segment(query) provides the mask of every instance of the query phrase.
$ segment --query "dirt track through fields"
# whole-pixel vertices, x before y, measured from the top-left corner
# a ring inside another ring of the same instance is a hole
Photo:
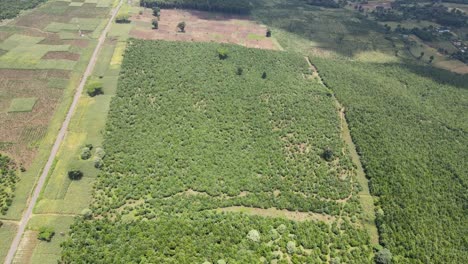
[[[37,200],[51,168],[56,155],[68,129],[68,127],[85,85],[88,77],[90,76],[96,63],[99,52],[106,38],[106,36],[114,19],[123,3],[121,0],[119,4],[111,13],[112,14],[105,28],[101,34],[97,45],[94,51],[74,96],[73,101],[68,111],[65,119],[61,127],[49,156],[48,160],[43,170],[28,204],[27,209],[20,220],[17,233],[11,245],[8,253],[5,259],[5,264],[11,264],[25,231],[27,223],[31,216]]]

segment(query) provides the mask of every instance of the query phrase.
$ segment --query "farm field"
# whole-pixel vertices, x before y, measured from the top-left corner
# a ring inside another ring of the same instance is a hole
[[[273,38],[266,38],[267,27],[251,20],[246,16],[224,14],[192,10],[165,9],[161,10],[161,16],[158,30],[152,29],[151,21],[155,18],[152,13],[152,9],[148,9],[141,15],[136,13],[129,19],[134,22],[135,26],[130,32],[131,37],[142,39],[182,41],[208,42],[227,43],[233,43],[248,47],[276,50],[280,48]],[[177,24],[182,21],[186,22],[187,25],[184,33],[177,31]]]
[[[108,37],[100,52],[99,57],[90,80],[100,80],[103,86],[103,94],[95,97],[91,97],[84,93],[80,99],[63,144],[56,158],[55,163],[39,200],[34,210],[34,215],[31,219],[25,237],[30,233],[31,239],[23,239],[15,258],[15,262],[22,263],[56,263],[61,257],[61,243],[68,239],[70,225],[74,222],[74,218],[82,213],[89,205],[91,201],[94,182],[99,171],[94,166],[93,159],[84,160],[80,157],[83,147],[90,143],[93,147],[93,154],[102,144],[102,133],[105,125],[109,105],[112,97],[115,93],[122,57],[126,45],[125,41],[117,41],[118,37]],[[44,226],[51,227],[56,233],[51,242],[37,241],[37,231]],[[73,181],[68,178],[67,173],[70,168],[78,169],[84,172],[84,177],[77,181]]]
[[[204,43],[192,43],[133,40],[129,41],[123,63],[116,96],[112,100],[103,144],[106,154],[103,171],[98,177],[90,208],[93,214],[91,220],[82,219],[72,226],[72,236],[64,246],[63,261],[76,260],[91,262],[127,262],[139,257],[151,262],[215,262],[221,259],[228,262],[256,262],[260,259],[270,260],[318,262],[338,258],[351,263],[370,263],[372,255],[369,237],[361,222],[362,211],[357,194],[360,187],[356,181],[354,168],[341,138],[340,120],[336,108],[325,87],[305,77],[311,73],[303,57],[293,54],[243,48],[238,46]],[[320,220],[299,221],[288,215],[287,211],[324,215]],[[140,247],[128,247],[129,243],[110,243],[130,235],[138,234]],[[333,148],[334,158],[326,162],[321,156],[325,147]],[[96,239],[83,251],[87,236],[100,236],[106,234],[107,239]],[[229,49],[228,58],[221,60],[216,52],[220,48]],[[243,68],[241,75],[236,74],[238,66]],[[148,248],[155,248],[151,254],[146,254]],[[131,133],[133,140],[125,140]],[[286,214],[278,214],[276,210],[282,210]],[[103,247],[110,247],[108,252],[103,251]],[[206,244],[213,245],[208,251]]]
[[[0,216],[0,220],[9,225],[0,228],[0,232],[8,227],[15,226],[15,221],[20,219],[36,180],[47,158],[73,94],[96,43],[96,39],[103,28],[104,23],[113,1],[101,1],[100,5],[95,3],[84,3],[79,7],[63,1],[51,1],[38,8],[30,11],[0,26],[0,92],[0,152],[15,161],[19,180],[8,192],[13,194],[12,204]],[[9,247],[10,237],[5,236],[5,247],[0,248],[1,260]],[[78,35],[77,24],[82,30],[83,36]]]

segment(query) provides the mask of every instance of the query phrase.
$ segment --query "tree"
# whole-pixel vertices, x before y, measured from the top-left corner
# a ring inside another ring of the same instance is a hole
[[[326,147],[328,148],[325,148],[322,154],[322,158],[326,160],[327,161],[331,161],[333,158],[334,153],[333,152],[331,149],[332,148]]]
[[[226,48],[222,47],[217,50],[218,54],[218,57],[222,60],[227,59],[225,58],[229,58],[228,57],[229,50]]]
[[[86,147],[82,148],[81,154],[80,156],[82,160],[86,160],[90,158],[91,156],[91,149],[89,147]]]
[[[44,226],[39,229],[38,238],[40,240],[41,240],[45,241],[50,242],[55,233],[54,229],[52,227],[48,227]]]
[[[272,33],[271,29],[267,29],[266,33],[266,37],[271,37]]]
[[[237,68],[237,73],[236,71],[237,75],[239,75],[239,76],[243,74],[243,69],[240,67]]]
[[[177,27],[180,31],[181,32],[185,32],[186,23],[185,22],[182,22],[178,23]]]
[[[153,19],[152,22],[153,29],[158,29],[158,20],[157,19]]]
[[[73,169],[68,172],[68,177],[72,180],[80,180],[83,176],[83,172],[80,172],[82,171],[75,169]]]
[[[264,79],[268,78],[267,77],[267,76],[266,72],[263,72],[262,77]]]
[[[88,83],[86,87],[87,94],[91,97],[93,97],[97,95],[104,94],[103,89],[102,83],[101,83],[97,81],[92,81]]]
[[[160,15],[160,8],[158,7],[154,7],[152,8],[153,12],[153,16],[159,17]]]
[[[116,23],[124,24],[132,22],[129,20],[129,16],[125,14],[121,14],[117,16],[115,20]]]
[[[434,59],[434,57],[432,54],[429,59],[429,63],[432,63]]]
[[[81,212],[81,216],[84,218],[82,219],[89,220],[91,219],[93,215],[92,211],[88,208],[83,209]]]
[[[419,58],[417,59],[421,59],[425,54],[424,52],[421,52]]]
[[[392,259],[392,255],[390,251],[388,249],[384,248],[377,252],[375,256],[375,260],[376,264],[390,264]]]

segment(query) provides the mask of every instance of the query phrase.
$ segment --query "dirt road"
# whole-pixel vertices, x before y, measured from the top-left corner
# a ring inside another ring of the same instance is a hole
[[[118,6],[111,11],[111,17],[99,38],[98,43],[94,51],[87,67],[83,75],[65,119],[60,129],[51,151],[49,157],[40,177],[37,182],[36,186],[32,195],[29,200],[29,203],[25,212],[24,212],[19,224],[17,233],[11,245],[8,253],[5,259],[5,264],[10,264],[12,261],[19,245],[38,198],[45,182],[57,153],[68,129],[69,124],[77,105],[87,80],[87,79],[91,74],[94,68],[100,50],[105,40],[110,27],[116,16],[123,2],[121,0]]]

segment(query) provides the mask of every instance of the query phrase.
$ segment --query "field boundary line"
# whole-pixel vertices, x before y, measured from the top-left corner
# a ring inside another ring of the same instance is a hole
[[[363,210],[363,217],[362,222],[369,235],[372,244],[377,245],[379,244],[379,235],[375,220],[375,209],[373,196],[370,193],[369,186],[369,182],[362,165],[359,154],[358,154],[350,132],[348,123],[346,117],[345,108],[339,101],[333,93],[332,89],[328,87],[321,77],[316,66],[311,63],[310,59],[306,56],[305,58],[311,70],[313,70],[317,75],[320,83],[332,93],[332,97],[335,102],[336,107],[338,111],[340,122],[342,138],[348,150],[352,162],[356,167],[356,177],[359,184],[361,185],[362,189],[358,194],[359,199]]]
[[[99,52],[106,38],[108,32],[119,10],[123,3],[123,0],[120,1],[117,7],[111,10],[111,16],[106,26],[100,35],[98,43],[96,46],[76,91],[71,105],[69,109],[55,141],[46,164],[37,182],[32,195],[29,200],[29,203],[26,210],[23,214],[19,224],[18,230],[8,252],[4,263],[9,264],[13,262],[14,257],[26,228],[28,221],[31,217],[34,208],[38,199],[58,151],[62,143],[73,115],[77,106],[78,102],[88,78],[91,75],[97,60]]]

